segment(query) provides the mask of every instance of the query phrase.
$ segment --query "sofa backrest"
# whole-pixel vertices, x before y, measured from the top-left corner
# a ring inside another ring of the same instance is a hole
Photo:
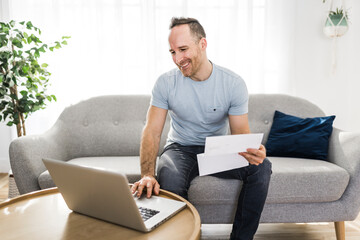
[[[251,94],[249,98],[249,115],[248,113],[250,129],[252,133],[264,133],[263,143],[265,146],[272,124],[275,111],[276,110],[292,115],[297,116],[302,118],[313,117],[318,117],[325,116],[324,112],[317,106],[310,102],[301,98],[295,97],[289,95],[279,94]]]
[[[61,114],[54,127],[58,129],[62,143],[66,145],[69,159],[78,157],[99,156],[138,156],[142,131],[145,125],[146,120],[146,116],[150,101],[150,95],[117,95],[115,96],[100,96],[89,99],[68,107]],[[251,131],[255,133],[263,132],[265,134],[263,143],[265,144],[267,138],[270,130],[274,113],[277,110],[301,117],[308,117],[323,116],[324,114],[317,106],[305,100],[287,95],[273,94],[256,94],[250,95],[249,104],[249,120]],[[160,146],[160,151],[163,149],[169,129],[169,117],[168,117],[162,134],[162,138]]]
[[[91,98],[68,107],[61,114],[55,125],[60,127],[62,132],[61,137],[66,138],[65,143],[67,146],[69,158],[96,156],[138,156],[139,152],[141,135],[146,121],[146,116],[150,101],[150,95],[115,95],[113,96],[102,96]],[[162,140],[162,145],[164,145],[167,133],[164,130]],[[166,126],[168,129],[168,122]]]

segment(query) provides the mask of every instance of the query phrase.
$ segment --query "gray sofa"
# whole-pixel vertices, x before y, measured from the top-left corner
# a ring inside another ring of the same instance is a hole
[[[28,136],[16,139],[10,144],[10,159],[12,169],[19,192],[22,194],[54,186],[52,181],[41,160],[44,157],[68,161],[78,164],[116,170],[127,174],[130,183],[140,179],[139,149],[140,138],[146,119],[146,114],[151,96],[140,96],[104,96],[92,98],[66,108],[62,113],[53,127],[44,134],[36,136]],[[352,221],[357,217],[360,207],[360,134],[341,131],[335,128],[330,139],[328,161],[293,158],[269,157],[273,165],[273,172],[268,196],[261,220],[262,223],[326,222],[334,222],[338,234],[338,239],[343,239],[344,233],[344,221]],[[189,201],[194,204],[200,214],[202,223],[231,223],[234,216],[237,197],[241,188],[242,182],[237,180],[226,180],[208,176],[194,178],[189,190]],[[265,133],[263,143],[265,145],[272,123],[273,116],[275,110],[302,117],[313,117],[324,116],[323,111],[313,104],[305,100],[285,95],[271,94],[250,95],[249,106],[249,117],[251,132],[256,133]],[[162,135],[161,146],[164,145],[169,126],[169,118]]]

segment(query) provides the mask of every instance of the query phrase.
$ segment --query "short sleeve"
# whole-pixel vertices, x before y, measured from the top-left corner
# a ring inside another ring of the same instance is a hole
[[[247,87],[244,80],[243,79],[239,77],[234,82],[233,86],[231,90],[231,102],[230,107],[228,113],[230,115],[242,115],[248,113],[248,92]]]
[[[152,93],[150,105],[168,110],[169,109],[168,98],[168,94],[166,78],[163,77],[165,76],[160,76],[156,82],[153,88]]]

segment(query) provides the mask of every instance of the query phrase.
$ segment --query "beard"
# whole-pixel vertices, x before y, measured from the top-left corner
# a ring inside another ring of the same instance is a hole
[[[196,75],[198,72],[200,68],[200,63],[201,63],[200,59],[200,55],[198,55],[192,58],[188,58],[183,60],[178,64],[177,65],[180,71],[182,72],[183,76],[191,78],[191,77]]]

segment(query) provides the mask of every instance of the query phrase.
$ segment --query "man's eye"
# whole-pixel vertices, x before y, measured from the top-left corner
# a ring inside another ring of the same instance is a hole
[[[176,53],[174,51],[170,51],[171,55],[174,55]]]
[[[183,51],[181,52],[188,50],[186,49],[180,49],[180,51]]]

